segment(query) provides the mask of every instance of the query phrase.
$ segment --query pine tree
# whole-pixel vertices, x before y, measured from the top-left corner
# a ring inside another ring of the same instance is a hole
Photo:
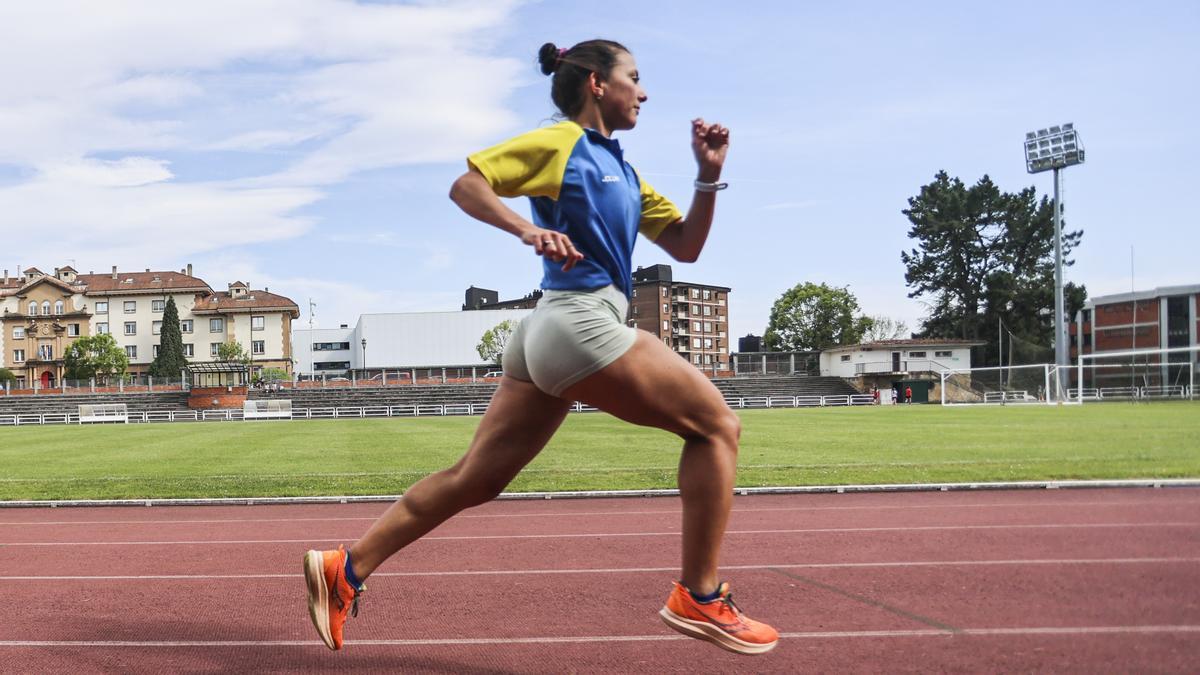
[[[176,305],[172,297],[168,297],[164,310],[160,335],[159,351],[150,368],[151,375],[158,377],[171,378],[179,376],[181,372],[188,365],[184,354],[180,322]]]

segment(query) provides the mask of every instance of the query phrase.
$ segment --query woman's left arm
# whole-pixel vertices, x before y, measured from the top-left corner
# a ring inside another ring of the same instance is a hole
[[[685,218],[663,230],[654,242],[676,260],[683,262],[693,262],[698,259],[707,239],[714,215],[716,192],[694,192],[691,205]],[[698,164],[698,181],[715,184],[719,179],[729,145],[729,129],[718,124],[708,124],[702,119],[692,120],[692,148]]]

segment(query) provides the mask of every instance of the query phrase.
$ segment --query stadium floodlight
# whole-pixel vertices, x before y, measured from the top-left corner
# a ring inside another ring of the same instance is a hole
[[[1027,171],[1032,174],[1052,170],[1054,177],[1055,295],[1054,335],[1055,353],[1055,364],[1059,366],[1067,365],[1067,327],[1065,315],[1063,288],[1061,216],[1062,212],[1060,170],[1066,167],[1084,163],[1085,152],[1072,122],[1026,133],[1024,143]]]

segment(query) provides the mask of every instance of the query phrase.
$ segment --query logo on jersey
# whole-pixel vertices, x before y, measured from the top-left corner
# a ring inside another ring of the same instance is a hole
[[[617,176],[611,175],[605,175],[602,179],[602,183],[613,183],[620,182],[621,178]]]

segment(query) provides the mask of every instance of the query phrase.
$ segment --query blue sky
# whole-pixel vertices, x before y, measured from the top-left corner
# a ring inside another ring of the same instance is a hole
[[[694,167],[687,141],[688,120],[699,115],[732,127],[732,143],[714,231],[698,263],[674,266],[676,279],[731,287],[731,333],[762,333],[772,302],[786,289],[805,280],[850,287],[867,314],[892,316],[916,327],[924,308],[907,297],[900,251],[910,247],[905,201],[942,169],[970,184],[986,173],[1007,192],[1035,184],[1041,194],[1053,190],[1049,175],[1026,175],[1020,145],[1026,130],[1073,121],[1089,154],[1087,163],[1064,173],[1067,226],[1086,230],[1068,277],[1098,295],[1130,289],[1130,245],[1135,246],[1137,288],[1199,282],[1200,227],[1188,196],[1196,175],[1200,8],[1195,2],[966,3],[470,2],[398,4],[297,0],[202,3],[29,3],[5,6],[0,36],[0,266],[80,269],[179,269],[188,263],[215,288],[237,279],[292,297],[307,315],[308,297],[318,303],[317,326],[352,323],[361,312],[456,310],[469,284],[517,297],[538,286],[540,262],[515,239],[461,215],[445,196],[467,153],[546,122],[553,113],[548,80],[535,70],[534,56],[540,44],[609,36],[635,53],[649,97],[637,129],[620,136],[628,158],[658,189],[686,209]],[[671,261],[644,239],[634,254],[637,266]]]

